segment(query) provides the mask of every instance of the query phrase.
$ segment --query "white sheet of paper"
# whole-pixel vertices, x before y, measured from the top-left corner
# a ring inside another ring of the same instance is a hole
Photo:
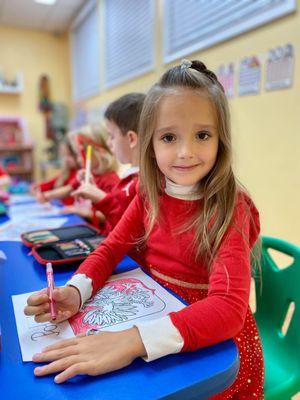
[[[22,219],[13,219],[6,222],[0,225],[0,241],[21,241],[20,235],[25,232],[33,230],[42,229],[55,229],[60,227],[67,222],[67,218],[34,218],[32,217],[24,219],[24,214]]]
[[[10,205],[16,205],[30,202],[34,202],[36,205],[36,200],[34,196],[30,194],[12,194],[10,197],[10,202],[9,200]]]
[[[31,203],[27,204],[19,204],[9,207],[9,215],[11,219],[20,220],[20,219],[24,219],[24,216],[29,217],[44,217],[55,216],[60,215],[60,208],[52,205],[49,203],[43,204]]]
[[[128,272],[112,275],[103,288],[90,301],[86,302],[80,312],[68,321],[60,324],[50,323],[42,324],[36,323],[32,317],[26,317],[23,312],[28,297],[30,293],[12,296],[15,316],[16,320],[23,361],[31,361],[32,357],[35,353],[39,352],[46,346],[62,339],[70,338],[79,333],[92,329],[111,331],[117,331],[131,327],[138,321],[142,321],[151,320],[163,317],[173,311],[177,311],[185,307],[185,305],[145,273],[139,268]]]
[[[34,317],[24,315],[24,308],[27,302],[27,298],[34,292],[29,293],[13,296],[12,298],[18,333],[19,340],[21,347],[22,357],[23,361],[31,361],[34,354],[39,352],[48,345],[55,343],[63,339],[65,339],[75,336],[68,322],[57,324],[51,322],[43,323],[37,323],[34,321]]]

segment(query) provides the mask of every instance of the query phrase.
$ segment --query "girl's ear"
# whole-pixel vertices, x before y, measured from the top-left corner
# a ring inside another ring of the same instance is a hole
[[[138,143],[138,136],[136,132],[132,130],[129,130],[126,135],[127,135],[129,143],[129,147],[132,149],[136,148]]]

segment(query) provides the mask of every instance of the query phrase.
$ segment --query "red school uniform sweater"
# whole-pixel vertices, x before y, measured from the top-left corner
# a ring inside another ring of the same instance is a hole
[[[8,175],[5,169],[0,165],[0,177],[3,177]]]
[[[136,188],[138,180],[138,173],[133,173],[120,180],[119,182],[111,192],[107,194],[104,198],[94,205],[94,209],[102,212],[105,216],[105,224],[101,229],[101,233],[105,235],[112,231],[112,230],[119,221],[136,194]]]
[[[183,219],[193,218],[196,211],[203,205],[202,200],[189,201],[177,199],[164,194],[160,198],[160,211],[159,224],[155,225],[145,245],[139,248],[133,245],[137,239],[144,235],[147,222],[147,214],[143,198],[137,194],[118,224],[105,241],[84,261],[76,272],[92,278],[93,294],[103,286],[115,267],[127,252],[161,284],[170,288],[190,304],[185,308],[170,314],[171,320],[182,336],[184,343],[182,351],[189,351],[208,346],[233,337],[240,351],[240,368],[237,378],[232,386],[214,399],[222,400],[234,398],[239,399],[262,398],[263,384],[263,359],[259,337],[254,319],[248,305],[249,299],[251,274],[250,257],[250,250],[257,239],[260,229],[258,212],[249,198],[243,194],[238,195],[231,225],[226,232],[209,273],[206,265],[200,260],[196,261],[194,251],[191,245],[194,233],[190,230],[181,235],[177,233]],[[167,277],[193,284],[202,284],[204,289],[191,289],[168,281]]]
[[[53,178],[53,179],[39,183],[38,188],[39,186],[40,191],[42,192],[50,190],[53,190],[56,182],[58,180],[59,176],[57,176]],[[78,169],[72,169],[68,178],[64,181],[62,186],[64,186],[70,184],[76,178],[77,170]],[[71,205],[74,203],[74,199],[72,196],[67,196],[61,200],[64,205]]]

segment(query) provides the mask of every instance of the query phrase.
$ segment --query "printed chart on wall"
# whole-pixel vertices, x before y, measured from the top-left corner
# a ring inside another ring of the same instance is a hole
[[[258,56],[252,56],[250,57],[246,57],[242,59],[240,63],[239,78],[239,95],[256,94],[260,93],[261,79],[261,63]]]
[[[12,296],[13,304],[23,361],[31,361],[34,354],[39,352],[48,345],[55,343],[63,339],[71,338],[78,334],[91,330],[108,331],[116,331],[132,327],[136,322],[156,319],[167,315],[173,311],[177,311],[185,307],[183,303],[138,268],[128,272],[114,275],[108,280],[106,284],[92,299],[85,303],[79,313],[69,320],[59,324],[54,322],[42,323],[36,323],[32,317],[25,316],[23,312],[29,293]]]
[[[230,98],[234,96],[234,63],[228,63],[230,64],[220,66],[217,71],[217,76],[219,81],[222,85],[224,89],[225,93],[228,98]]]
[[[268,91],[285,88],[291,87],[293,82],[294,67],[295,61],[294,48],[292,44],[287,44],[284,46],[279,46],[273,49],[270,49],[268,53],[268,58],[266,64],[266,76],[265,89]]]

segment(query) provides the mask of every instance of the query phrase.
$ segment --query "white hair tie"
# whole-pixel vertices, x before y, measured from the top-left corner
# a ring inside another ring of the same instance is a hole
[[[184,59],[181,62],[180,68],[182,69],[180,70],[185,70],[191,67],[192,66],[192,62],[190,60]]]

